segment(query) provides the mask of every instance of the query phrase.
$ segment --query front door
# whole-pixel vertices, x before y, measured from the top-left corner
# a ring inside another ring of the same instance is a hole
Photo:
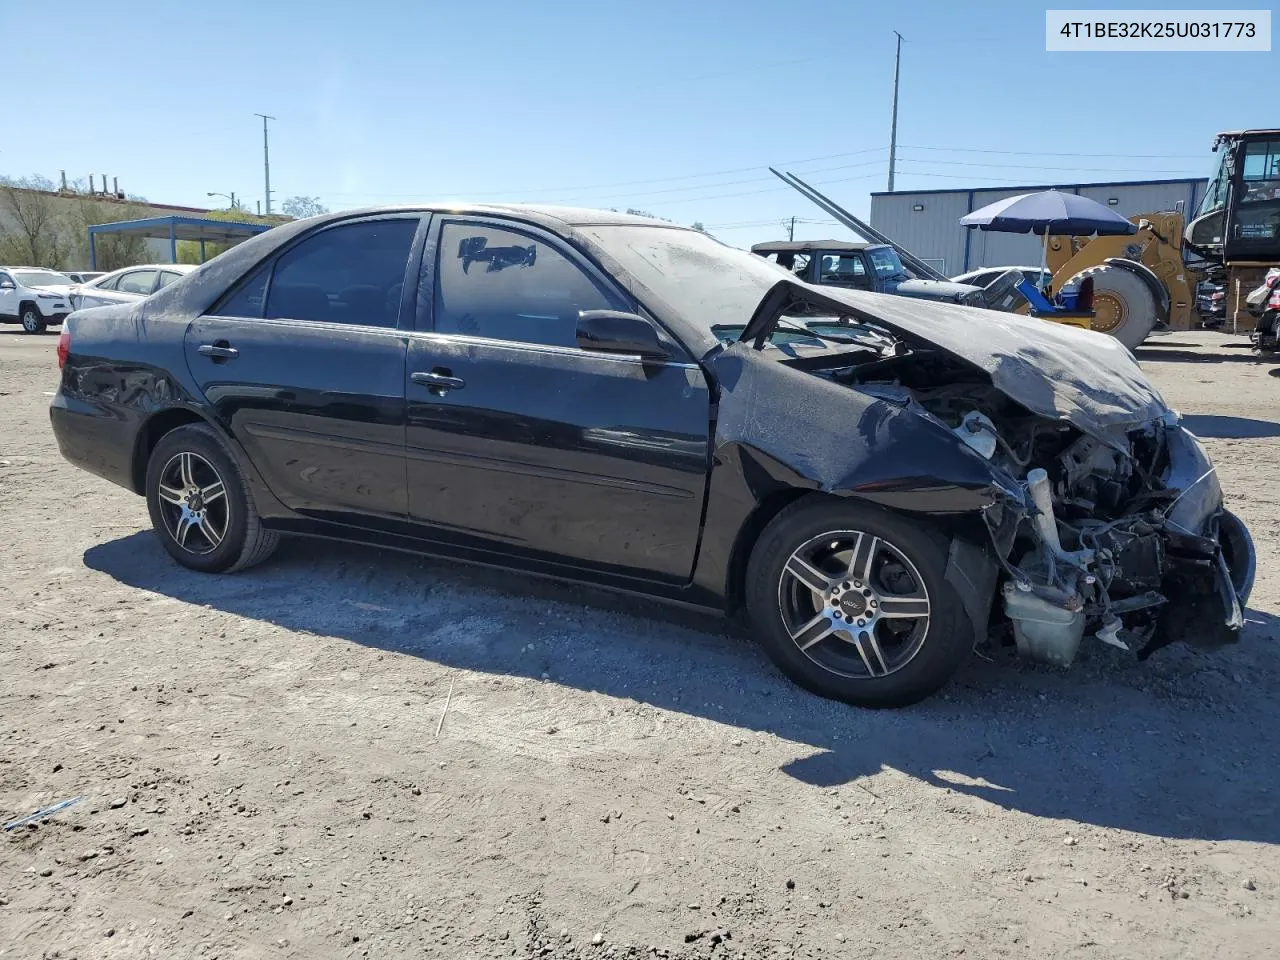
[[[192,321],[186,335],[186,361],[217,416],[244,447],[269,488],[287,506],[305,515],[344,522],[377,517],[404,520],[407,515],[404,450],[406,333],[398,327],[407,267],[421,217],[413,215],[339,223],[311,234],[259,268],[207,315]]]
[[[19,303],[16,292],[16,284],[14,278],[6,272],[0,270],[0,316],[9,317],[17,317]]]
[[[429,536],[453,539],[505,554],[565,562],[588,569],[682,583],[691,576],[708,470],[710,398],[702,370],[686,356],[661,364],[582,351],[574,343],[578,311],[592,309],[636,309],[615,286],[553,237],[533,229],[501,222],[456,218],[434,225],[423,276],[435,275],[434,296],[419,314],[424,328],[434,316],[434,330],[411,336],[406,373],[410,513]]]

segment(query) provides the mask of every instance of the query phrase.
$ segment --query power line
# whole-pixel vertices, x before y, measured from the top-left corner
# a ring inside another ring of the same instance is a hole
[[[904,158],[902,162],[920,164],[950,166],[1029,170],[1090,171],[1106,173],[1127,173],[1138,172],[1176,174],[1190,176],[1185,170],[1157,169],[1141,166],[1118,168],[1074,165],[1070,166],[1030,165],[1006,163],[990,163],[959,161],[923,160]]]
[[[1025,151],[929,146],[903,145],[904,149],[947,152],[948,153],[976,153],[1027,156],[1075,157],[1122,159],[1203,159],[1203,155],[1159,155],[1096,153],[1072,153],[1056,151]]]
[[[467,192],[472,197],[524,195],[550,193],[554,194],[579,193],[591,190],[671,182],[720,176],[759,170],[770,164],[761,163],[750,166],[716,171],[642,180],[628,181],[601,184],[550,188],[542,187],[522,190],[514,189],[510,190],[479,192]],[[885,151],[885,146],[866,149],[774,163],[775,166],[794,166],[824,160],[866,155]],[[422,196],[421,192],[403,193],[324,192],[326,196],[337,197],[343,196],[401,198],[414,198]],[[724,184],[702,184],[695,188],[720,186]],[[761,178],[762,182],[771,178]]]

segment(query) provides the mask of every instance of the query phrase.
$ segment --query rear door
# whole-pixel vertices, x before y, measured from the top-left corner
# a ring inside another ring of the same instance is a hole
[[[709,458],[710,397],[702,370],[686,356],[658,363],[579,350],[575,336],[578,311],[596,309],[637,310],[616,285],[554,235],[512,222],[456,217],[436,223],[425,256],[419,325],[425,331],[411,337],[407,367],[409,511],[427,536],[463,541],[504,555],[556,561],[603,572],[682,582],[690,577],[697,543]]]
[[[380,517],[404,521],[407,514],[404,450],[406,333],[400,327],[408,266],[423,218],[413,214],[339,222],[312,232],[257,269],[208,314],[193,321],[186,334],[186,361],[218,418],[239,440],[275,495],[292,510],[322,519],[358,523]]]

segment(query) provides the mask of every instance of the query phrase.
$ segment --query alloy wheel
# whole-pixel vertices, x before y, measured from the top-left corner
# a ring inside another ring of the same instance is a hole
[[[33,310],[29,309],[23,312],[22,319],[22,326],[25,331],[29,333],[34,333],[39,332],[41,324],[39,315]]]
[[[904,668],[922,648],[930,623],[930,599],[921,574],[903,551],[887,540],[862,531],[838,531],[813,538],[793,551],[784,566],[778,584],[779,610],[784,627],[794,643],[813,663],[835,674],[852,678],[881,678]]]
[[[199,555],[211,553],[224,541],[230,521],[230,506],[223,479],[208,460],[196,453],[182,452],[170,458],[161,471],[157,491],[160,512],[168,532],[177,545],[188,552]]]

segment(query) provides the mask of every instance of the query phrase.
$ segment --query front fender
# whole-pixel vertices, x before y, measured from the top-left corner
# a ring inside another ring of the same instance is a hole
[[[1023,505],[1021,488],[957,438],[946,426],[905,403],[896,403],[762,358],[721,356],[715,371],[722,386],[704,529],[694,576],[695,585],[720,597],[733,597],[736,575],[761,528],[784,505],[807,491],[854,498],[899,512],[926,517],[950,536],[984,548],[990,542],[981,514],[996,503]]]

